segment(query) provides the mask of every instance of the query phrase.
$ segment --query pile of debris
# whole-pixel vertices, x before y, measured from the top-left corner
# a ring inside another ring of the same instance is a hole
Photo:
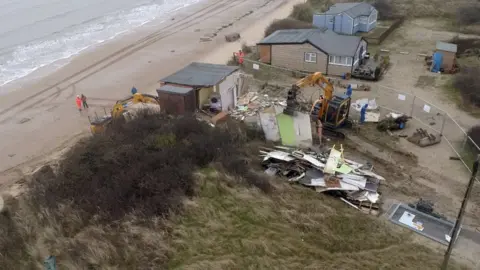
[[[249,92],[244,95],[238,98],[237,105],[234,110],[230,112],[230,116],[234,118],[239,120],[243,120],[247,117],[253,116],[257,115],[258,112],[270,107],[274,105],[286,106],[286,102],[285,98],[281,99],[282,98],[273,98],[266,94],[260,94],[257,92]]]
[[[380,182],[385,180],[383,177],[373,172],[373,165],[369,164],[364,164],[347,159],[343,157],[343,147],[339,150],[335,149],[335,146],[324,151],[305,151],[276,145],[275,149],[269,149],[259,150],[263,159],[263,166],[266,168],[265,173],[272,176],[277,175],[283,177],[289,182],[295,182],[314,189],[320,193],[327,193],[338,197],[350,206],[362,211],[373,214],[378,214],[380,195],[378,192]]]
[[[405,128],[406,124],[411,117],[408,116],[404,114],[400,114],[391,112],[392,113],[387,114],[385,118],[378,122],[377,127],[378,131],[389,131],[400,130]]]
[[[407,139],[408,141],[421,147],[424,147],[440,143],[441,139],[441,137],[440,136],[436,136],[430,133],[426,130],[421,128],[419,128],[409,137]]]

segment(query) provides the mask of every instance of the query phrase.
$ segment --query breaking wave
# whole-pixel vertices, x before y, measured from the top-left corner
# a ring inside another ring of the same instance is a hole
[[[26,76],[38,69],[63,59],[67,59],[90,47],[112,39],[121,34],[160,18],[164,15],[186,7],[198,2],[202,0],[166,0],[161,4],[153,4],[141,6],[127,11],[119,11],[91,21],[85,24],[79,25],[66,31],[54,35],[42,40],[37,40],[24,45],[16,46],[9,51],[0,55],[0,86]]]

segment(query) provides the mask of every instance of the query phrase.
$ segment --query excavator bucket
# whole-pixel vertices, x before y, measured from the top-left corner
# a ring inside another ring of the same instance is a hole
[[[298,89],[299,89],[298,86],[294,85],[293,85],[291,89],[288,92],[286,101],[287,105],[283,112],[284,114],[291,115],[293,116],[298,107],[298,102],[296,98]]]

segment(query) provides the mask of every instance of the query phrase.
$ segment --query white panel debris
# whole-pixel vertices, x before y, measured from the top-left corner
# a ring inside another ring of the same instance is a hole
[[[374,212],[378,212],[379,207],[380,195],[377,191],[379,186],[380,182],[385,180],[385,178],[373,172],[373,166],[368,163],[363,163],[344,158],[342,147],[340,151],[334,148],[319,152],[302,150],[287,147],[277,146],[279,150],[265,151],[259,151],[264,157],[263,165],[266,167],[266,173],[270,175],[275,174],[286,179],[289,182],[296,182],[304,186],[312,188],[321,193],[330,193],[340,197],[350,205],[358,209],[369,213]]]

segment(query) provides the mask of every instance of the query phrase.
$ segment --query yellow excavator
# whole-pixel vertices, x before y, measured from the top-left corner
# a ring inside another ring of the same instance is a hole
[[[287,106],[284,110],[284,114],[293,115],[298,109],[297,93],[304,87],[317,85],[322,89],[324,93],[311,107],[310,114],[312,121],[321,121],[323,127],[322,131],[326,135],[344,138],[344,134],[336,130],[336,129],[350,124],[348,119],[351,103],[351,98],[346,95],[333,95],[334,90],[333,83],[320,72],[316,72],[296,82],[288,92],[287,99]]]
[[[153,96],[153,95],[137,93],[125,99],[117,101],[113,107],[110,114],[106,113],[104,117],[100,117],[96,116],[94,120],[90,119],[90,128],[93,135],[100,134],[105,132],[110,124],[111,124],[115,121],[129,121],[135,118],[138,112],[142,110],[147,110],[156,112],[160,112],[160,104],[157,97]]]

